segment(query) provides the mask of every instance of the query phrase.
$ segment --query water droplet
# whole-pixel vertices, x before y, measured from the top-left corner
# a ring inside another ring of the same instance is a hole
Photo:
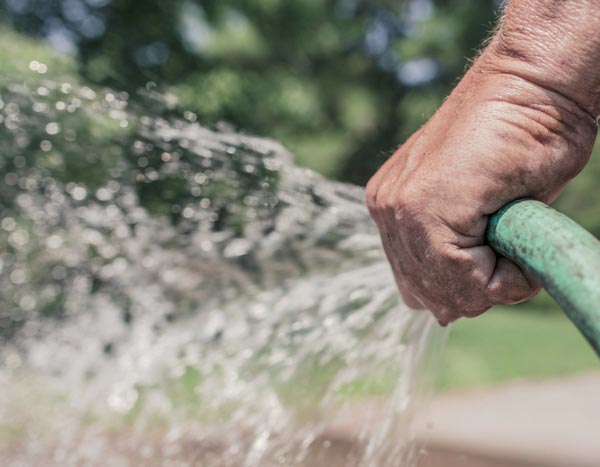
[[[56,235],[52,235],[46,240],[46,244],[48,248],[52,249],[56,249],[60,248],[63,244],[63,240],[60,235],[54,234]]]
[[[5,114],[9,116],[14,117],[20,114],[20,107],[15,103],[12,102],[7,104],[4,110]]]
[[[72,190],[70,194],[71,194],[72,198],[78,201],[81,201],[86,198],[87,194],[87,190],[83,187],[79,186],[74,187]]]
[[[206,183],[208,181],[208,177],[203,173],[196,173],[194,176],[194,182],[200,185],[202,185]]]
[[[185,111],[187,112],[184,112],[184,118],[189,121],[192,122],[198,121],[197,120],[197,115],[194,113],[189,111]]]
[[[232,241],[228,244],[223,253],[224,257],[229,258],[239,257],[247,254],[251,250],[252,246],[251,242],[246,239],[239,238]]]
[[[14,230],[16,226],[16,223],[13,217],[6,217],[0,222],[0,226],[6,231],[10,232]]]
[[[53,147],[52,143],[48,140],[42,140],[40,144],[40,149],[45,152],[47,152],[51,151]]]
[[[13,172],[10,172],[5,175],[5,183],[10,186],[13,186],[17,184],[19,179],[18,175],[17,174]]]
[[[11,234],[8,239],[10,245],[17,249],[21,248],[25,246],[29,240],[29,234],[24,230],[17,230]]]
[[[113,194],[110,189],[104,188],[99,188],[96,192],[96,198],[101,201],[107,201],[111,199],[112,199]]]
[[[48,113],[50,108],[50,107],[47,103],[41,102],[35,102],[32,107],[34,111],[34,112],[41,113]]]
[[[60,131],[60,125],[56,122],[51,122],[46,125],[45,130],[47,134],[51,135],[55,135],[59,133]]]
[[[40,64],[41,63],[36,60],[34,60],[29,63],[29,69],[36,72],[39,70]]]
[[[80,96],[88,100],[94,100],[96,97],[96,92],[91,89],[92,88],[86,87],[79,88]]]
[[[20,269],[16,269],[11,272],[10,277],[11,282],[15,285],[19,285],[23,284],[26,280],[26,275],[24,271]]]
[[[25,295],[20,299],[19,304],[19,306],[26,311],[30,311],[34,310],[37,304],[36,300],[30,295]]]

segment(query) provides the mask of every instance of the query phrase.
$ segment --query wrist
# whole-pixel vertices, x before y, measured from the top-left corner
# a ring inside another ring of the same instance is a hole
[[[532,68],[525,69],[523,62],[517,58],[507,57],[497,53],[494,45],[490,45],[483,52],[473,65],[463,80],[468,88],[472,90],[482,99],[488,101],[502,102],[537,111],[546,115],[547,119],[541,119],[540,123],[556,120],[556,123],[574,129],[580,127],[592,128],[595,133],[597,126],[597,119],[595,110],[583,105],[581,100],[566,90],[562,90],[543,74]]]
[[[588,109],[584,109],[576,100],[541,83],[537,80],[524,77],[521,73],[515,72],[515,66],[511,65],[505,57],[499,57],[492,47],[488,47],[475,62],[456,89],[452,101],[458,103],[459,112],[470,111],[478,106],[486,109],[486,114],[504,122],[508,122],[511,128],[520,130],[521,135],[528,133],[532,140],[548,147],[563,146],[571,148],[568,152],[573,155],[580,154],[588,155],[592,148],[598,128],[596,119]]]
[[[490,69],[520,77],[552,93],[559,94],[572,101],[596,119],[600,114],[600,68],[596,65],[600,59],[600,6],[596,0],[566,0],[562,2],[534,1],[519,1],[513,0],[509,4],[501,26],[482,55],[484,65]]]
[[[481,71],[485,73],[510,75],[521,79],[530,83],[538,88],[546,91],[549,97],[553,96],[557,101],[570,101],[595,120],[600,116],[600,80],[585,74],[575,74],[571,68],[554,64],[550,62],[546,62],[539,64],[525,58],[523,54],[515,52],[494,44],[489,46],[482,56],[480,65]]]

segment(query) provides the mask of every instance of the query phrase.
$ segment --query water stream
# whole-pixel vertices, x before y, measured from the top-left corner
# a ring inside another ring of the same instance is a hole
[[[195,114],[179,111],[172,98],[147,89],[133,100],[126,94],[37,77],[0,86],[0,457],[6,466],[155,466],[250,467],[288,466],[403,467],[414,465],[415,447],[409,430],[423,390],[427,354],[440,342],[439,332],[428,314],[408,311],[401,302],[364,204],[362,189],[330,181],[293,165],[291,155],[277,143],[236,133],[224,126],[211,130],[198,125]]]

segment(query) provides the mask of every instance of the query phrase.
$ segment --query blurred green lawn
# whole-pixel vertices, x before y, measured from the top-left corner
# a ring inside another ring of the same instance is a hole
[[[477,319],[460,320],[454,325],[442,359],[438,384],[440,389],[454,389],[493,384],[521,378],[540,378],[557,377],[600,368],[599,361],[591,348],[562,312],[555,305],[542,311],[534,305],[528,304],[511,307],[496,307]]]

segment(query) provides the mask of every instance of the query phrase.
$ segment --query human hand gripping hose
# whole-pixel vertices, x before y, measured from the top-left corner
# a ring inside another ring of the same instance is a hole
[[[486,240],[494,250],[513,261],[533,276],[549,293],[563,309],[569,318],[584,335],[600,357],[600,241],[574,221],[543,203],[527,198],[510,203],[491,216],[486,234]]]

